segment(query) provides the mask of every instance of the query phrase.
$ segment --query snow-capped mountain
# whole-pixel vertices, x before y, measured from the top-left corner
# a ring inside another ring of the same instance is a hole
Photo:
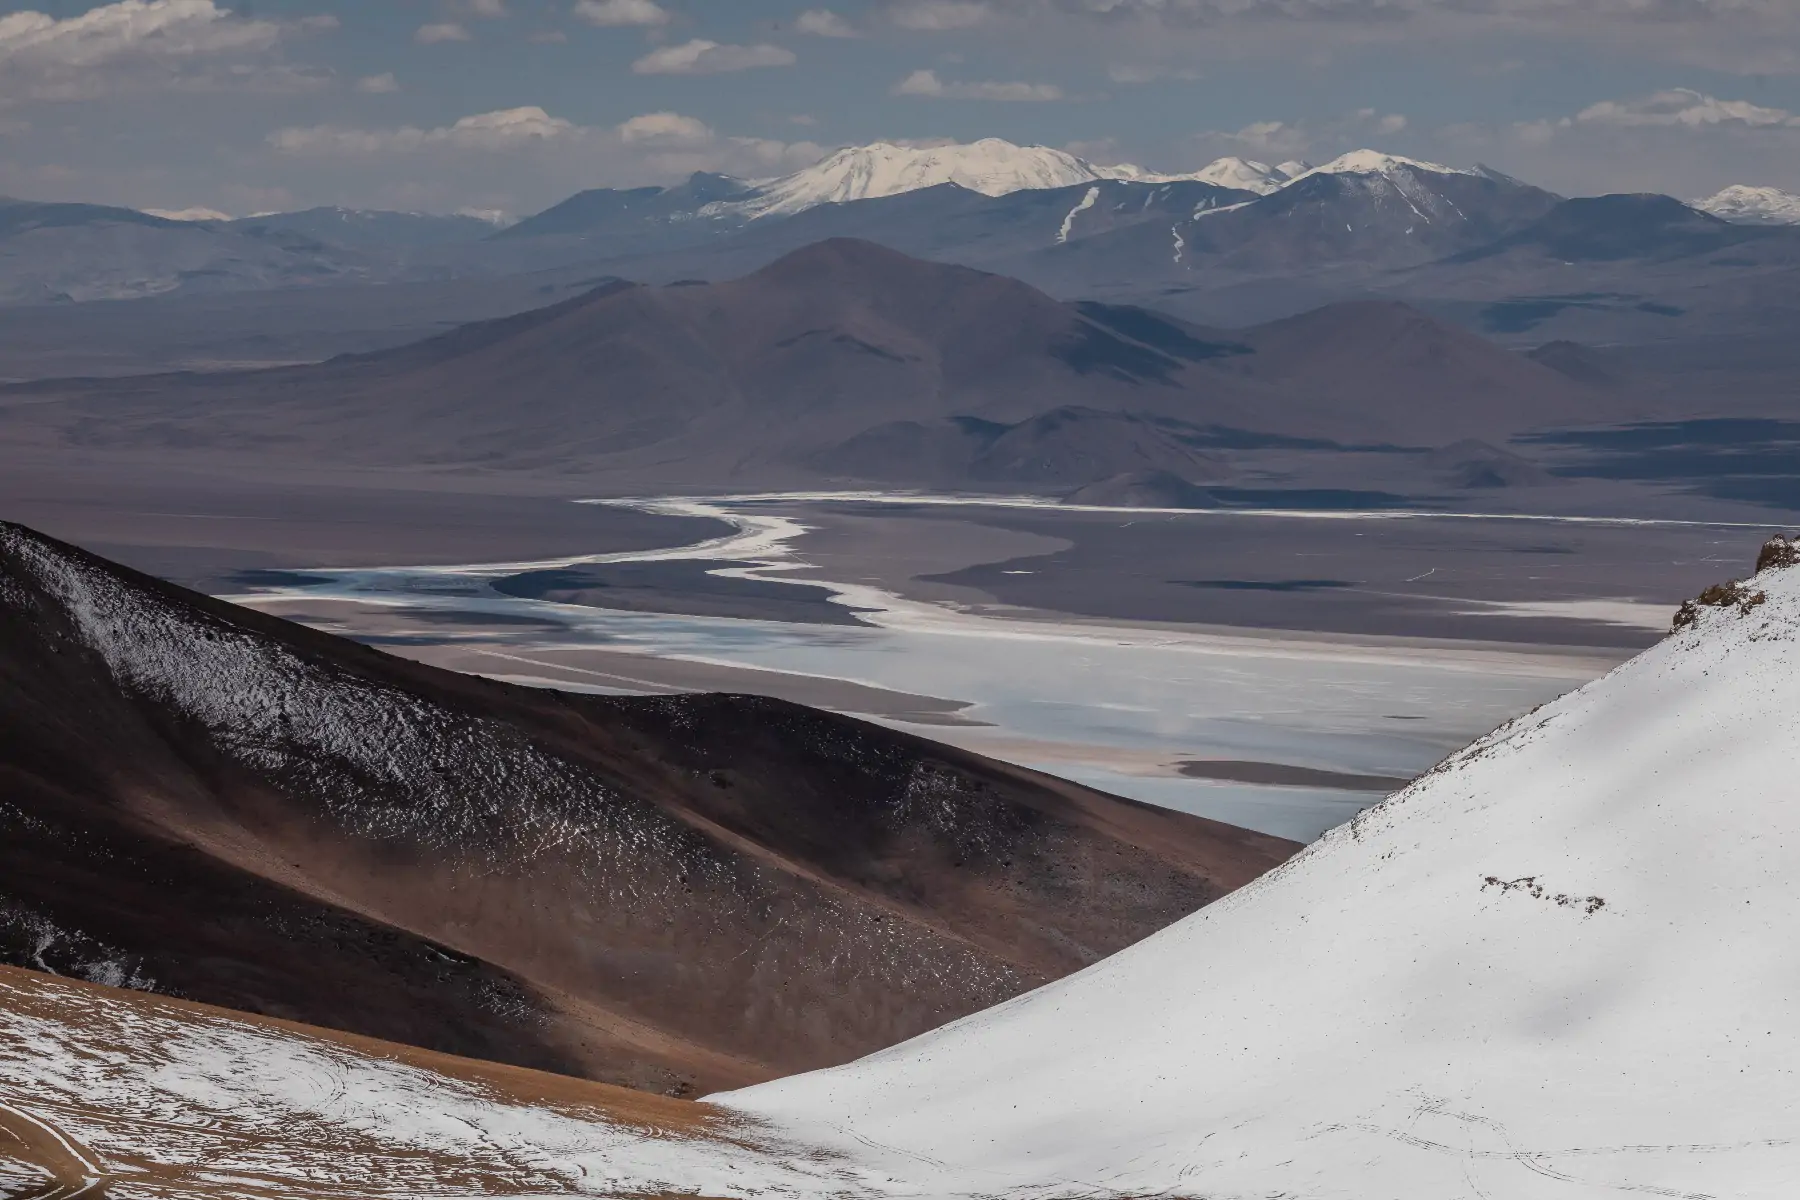
[[[1684,607],[1673,636],[1610,675],[1493,733],[1236,896],[1076,976],[854,1064],[714,1099],[841,1148],[873,1169],[902,1176],[908,1194],[1292,1196],[1323,1200],[1505,1197],[1509,1200],[1599,1200],[1620,1195],[1786,1197],[1799,1176],[1800,1042],[1800,886],[1787,849],[1800,841],[1800,813],[1789,787],[1800,746],[1800,569],[1795,545],[1777,540],[1764,553],[1766,570]]]
[[[993,197],[1027,189],[1058,188],[1106,177],[1100,168],[1066,152],[1040,146],[1023,147],[991,137],[967,145],[912,147],[883,143],[840,149],[813,166],[763,185],[752,198],[729,204],[734,210],[753,217],[790,215],[818,205],[887,196],[952,183]]]
[[[1138,233],[1145,245],[1093,247],[1118,262],[1131,262],[1140,274],[1177,268],[1188,271],[1219,266],[1254,273],[1357,264],[1404,268],[1488,244],[1540,218],[1559,202],[1555,195],[1490,171],[1465,170],[1362,149],[1304,171],[1277,188],[1249,202],[1212,209],[1165,230]]]
[[[1308,168],[1289,178],[1290,183],[1314,175],[1340,175],[1397,177],[1402,178],[1421,174],[1442,175],[1476,175],[1476,172],[1366,149],[1347,153],[1319,166]]]
[[[888,196],[952,183],[989,196],[1000,196],[1026,190],[1059,188],[1105,180],[1146,183],[1199,182],[1262,193],[1274,190],[1290,177],[1286,169],[1237,158],[1222,158],[1192,173],[1160,173],[1132,164],[1101,166],[1062,150],[1041,146],[1020,146],[994,137],[968,144],[922,147],[880,143],[838,150],[818,163],[786,177],[761,184],[751,196],[715,204],[702,211],[707,215],[758,218],[792,215],[820,205]],[[1285,167],[1304,169],[1305,164],[1289,163]]]
[[[1131,165],[1103,169],[1113,178],[1152,183],[1196,182],[1264,194],[1275,190],[1290,180],[1291,175],[1283,169],[1260,162],[1236,157],[1224,157],[1216,160],[1197,171],[1183,174],[1166,174],[1147,171]],[[1288,164],[1303,168],[1305,164]]]
[[[1769,187],[1736,185],[1726,188],[1709,198],[1694,202],[1694,207],[1728,221],[1741,224],[1785,225],[1800,224],[1800,195]]]

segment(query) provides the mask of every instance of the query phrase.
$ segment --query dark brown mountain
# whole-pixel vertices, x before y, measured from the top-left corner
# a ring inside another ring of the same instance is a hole
[[[0,525],[0,961],[414,1044],[669,1092],[719,1087],[854,1058],[1072,971],[1160,928],[1266,871],[1296,849],[1280,840],[1112,797],[875,726],[769,699],[722,696],[627,698],[563,695],[443,672],[163,584],[14,525]]]
[[[16,440],[33,436],[99,450],[152,449],[159,455],[307,456],[320,462],[607,475],[630,487],[778,485],[861,471],[856,440],[878,429],[910,440],[909,472],[860,476],[914,483],[1071,487],[1145,468],[1191,473],[1179,453],[1115,422],[1090,455],[971,453],[942,426],[1024,428],[1019,437],[1033,442],[1067,423],[1029,424],[1059,411],[1081,411],[1309,437],[1428,445],[1605,417],[1599,397],[1562,376],[1398,304],[1350,304],[1228,334],[1193,326],[1142,308],[1059,302],[1014,279],[915,259],[863,242],[836,240],[812,245],[734,282],[653,288],[616,283],[545,309],[471,326],[401,349],[284,370],[28,385],[0,396]]]

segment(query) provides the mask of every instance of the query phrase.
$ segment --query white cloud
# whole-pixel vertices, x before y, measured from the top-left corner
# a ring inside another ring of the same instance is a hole
[[[1384,139],[1403,134],[1412,127],[1407,116],[1364,107],[1331,118],[1291,121],[1272,119],[1252,122],[1234,131],[1208,131],[1190,138],[1195,156],[1209,159],[1223,155],[1239,155],[1270,162],[1305,158],[1321,161],[1352,149],[1364,148],[1373,139]]]
[[[857,29],[845,18],[828,9],[813,9],[804,11],[797,16],[794,27],[797,33],[830,38],[856,38],[860,35]]]
[[[506,0],[465,0],[465,7],[471,16],[484,19],[493,19],[504,18],[510,15]]]
[[[31,9],[0,16],[0,97],[74,98],[159,84],[195,86],[208,81],[223,84],[233,82],[204,66],[208,60],[255,58],[273,49],[287,30],[305,26],[240,17],[208,0],[120,0],[62,20]]]
[[[1116,83],[1128,85],[1145,84],[1167,80],[1195,80],[1202,77],[1202,72],[1192,67],[1186,66],[1179,67],[1156,64],[1116,64],[1108,68],[1108,78]]]
[[[350,156],[416,152],[436,148],[459,150],[493,151],[580,137],[584,131],[571,122],[550,115],[540,107],[531,106],[467,116],[448,126],[429,129],[407,126],[385,130],[363,130],[324,126],[285,128],[269,136],[269,144],[282,153],[296,155]]]
[[[12,65],[100,66],[126,57],[182,58],[242,49],[267,49],[280,36],[280,26],[269,21],[239,19],[209,0],[122,0],[61,21],[37,11],[23,11],[0,16],[0,60]]]
[[[968,29],[985,23],[998,14],[997,10],[983,0],[907,0],[890,6],[888,14],[891,21],[900,28],[919,31],[936,32]]]
[[[704,121],[672,112],[657,112],[634,117],[617,126],[617,131],[622,141],[628,145],[682,146],[691,147],[711,144],[716,138],[716,133]]]
[[[681,44],[658,48],[634,62],[632,66],[634,73],[646,75],[696,75],[726,73],[758,68],[787,67],[796,63],[796,55],[784,48],[767,44],[758,44],[746,46],[723,44],[703,39],[695,39]]]
[[[913,72],[894,86],[892,93],[899,96],[1009,102],[1045,102],[1061,100],[1066,97],[1061,88],[1052,84],[1017,82],[943,82],[933,70],[921,69]]]
[[[928,32],[955,31],[987,27],[1004,36],[1063,32],[1090,47],[1167,55],[1174,51],[1192,58],[1291,58],[1298,52],[1328,59],[1365,46],[1443,37],[1477,40],[1513,36],[1580,41],[1741,74],[1800,73],[1800,4],[1792,0],[873,0],[877,17],[895,28]]]
[[[1721,126],[1735,126],[1747,128],[1800,128],[1800,116],[1781,109],[1761,106],[1745,101],[1722,100],[1693,90],[1677,88],[1626,101],[1606,101],[1590,106],[1575,116],[1574,122],[1622,126],[1677,126],[1698,129]]]
[[[653,0],[579,0],[572,10],[575,16],[595,26],[608,27],[657,27],[667,24],[671,18],[669,13]]]
[[[357,91],[368,94],[390,94],[400,92],[400,87],[394,74],[388,72],[364,77],[356,82],[355,87]]]
[[[453,22],[423,24],[414,34],[414,42],[426,45],[454,42],[467,42],[473,40],[468,31],[460,24]]]
[[[538,153],[560,173],[575,173],[580,179],[609,174],[631,184],[650,178],[678,178],[699,170],[741,175],[781,174],[807,166],[824,156],[818,144],[723,135],[697,118],[669,111],[641,114],[612,127],[585,127],[551,115],[539,107],[525,107],[465,117],[451,125],[428,129],[409,126],[384,129],[360,129],[325,126],[286,128],[269,136],[268,143],[284,156],[378,162],[400,155],[414,156],[409,172],[430,171],[429,163],[448,167],[469,157],[501,152]]]

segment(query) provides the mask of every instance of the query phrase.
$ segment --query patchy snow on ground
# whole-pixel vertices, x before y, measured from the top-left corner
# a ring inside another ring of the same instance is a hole
[[[693,1192],[710,1196],[829,1195],[880,1183],[841,1161],[797,1147],[749,1122],[694,1122],[691,1128],[615,1116],[596,1104],[532,1102],[482,1082],[461,1079],[320,1037],[148,997],[129,997],[22,972],[0,972],[0,1194],[10,1194],[8,1180],[41,1180],[7,1135],[8,1129],[39,1130],[57,1141],[52,1149],[117,1195],[363,1196],[606,1195]]]
[[[1595,1200],[1607,1196],[1789,1198],[1800,1172],[1800,831],[1792,781],[1800,751],[1800,568],[1767,570],[1664,642],[1606,677],[1495,732],[1259,882],[1085,972],[851,1065],[714,1098],[893,1171],[923,1195],[1302,1197],[1306,1200]]]

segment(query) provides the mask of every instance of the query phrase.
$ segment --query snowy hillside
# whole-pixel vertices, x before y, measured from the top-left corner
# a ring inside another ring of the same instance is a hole
[[[1800,224],[1800,195],[1768,187],[1733,185],[1706,199],[1695,202],[1694,207],[1728,221],[1743,224],[1787,225]]]
[[[1296,1197],[1312,1200],[1583,1200],[1626,1195],[1787,1198],[1800,1174],[1800,942],[1800,879],[1791,862],[1800,831],[1790,780],[1800,747],[1800,569],[1770,567],[1745,587],[1715,590],[1675,635],[1605,678],[1502,729],[1232,898],[1074,977],[848,1066],[715,1098],[898,1171],[919,1194]]]

